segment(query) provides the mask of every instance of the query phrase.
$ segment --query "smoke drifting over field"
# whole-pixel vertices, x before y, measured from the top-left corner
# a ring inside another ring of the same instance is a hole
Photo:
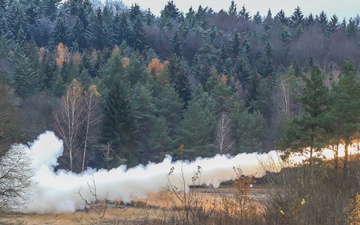
[[[200,182],[207,185],[219,186],[221,182],[231,180],[237,177],[232,167],[239,166],[245,175],[261,175],[261,166],[259,162],[268,160],[270,156],[277,161],[277,155],[275,151],[268,154],[242,154],[232,157],[222,155],[218,155],[213,158],[198,159],[193,162],[172,162],[171,157],[166,157],[162,162],[157,164],[151,163],[145,166],[141,165],[127,169],[124,165],[111,170],[102,170],[96,171],[90,168],[82,174],[75,174],[67,171],[61,170],[54,172],[54,168],[57,164],[57,160],[63,151],[63,143],[55,136],[53,132],[46,132],[38,137],[29,147],[21,145],[25,152],[30,157],[32,170],[34,175],[32,179],[33,184],[27,191],[26,202],[23,207],[18,210],[27,213],[37,213],[41,214],[50,213],[58,213],[73,212],[78,209],[82,209],[86,207],[84,199],[88,202],[95,202],[94,189],[95,187],[98,200],[104,199],[113,200],[121,200],[125,202],[130,202],[133,198],[140,197],[146,197],[147,194],[167,189],[170,184],[181,189],[183,187],[188,188],[192,183],[191,179],[200,165],[201,169]],[[186,185],[183,184],[182,174],[184,174]],[[174,168],[173,173],[169,176],[170,168]]]

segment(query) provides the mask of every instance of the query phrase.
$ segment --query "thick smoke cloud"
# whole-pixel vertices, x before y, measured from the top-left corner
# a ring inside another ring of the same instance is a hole
[[[18,210],[25,213],[36,213],[40,214],[53,213],[62,213],[73,212],[79,209],[84,209],[86,205],[84,199],[88,202],[93,202],[96,200],[93,193],[95,187],[98,200],[120,200],[125,202],[129,202],[136,197],[145,197],[150,193],[157,192],[168,189],[170,184],[177,187],[181,190],[183,188],[187,189],[189,185],[193,184],[192,179],[199,166],[201,169],[201,173],[198,182],[216,187],[220,185],[221,182],[235,179],[236,175],[233,168],[239,166],[245,175],[262,175],[262,168],[259,162],[268,160],[269,158],[278,159],[276,152],[272,152],[269,154],[241,154],[234,157],[230,157],[225,155],[218,155],[212,158],[199,158],[193,162],[172,162],[171,157],[166,157],[162,162],[157,164],[151,163],[145,166],[141,165],[127,169],[124,165],[111,170],[97,170],[89,169],[82,174],[75,174],[67,171],[61,170],[54,172],[54,168],[57,164],[57,160],[63,151],[63,143],[55,136],[53,132],[46,132],[38,137],[29,147],[21,145],[25,152],[30,158],[33,175],[32,179],[33,183],[28,189],[26,193],[26,203]],[[175,168],[170,176],[169,173],[171,168]]]

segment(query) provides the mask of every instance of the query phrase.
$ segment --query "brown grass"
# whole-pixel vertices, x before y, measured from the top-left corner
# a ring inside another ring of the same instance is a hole
[[[74,213],[62,214],[48,214],[44,215],[32,214],[12,214],[0,219],[0,224],[16,224],[37,225],[41,224],[54,225],[58,225],[93,224],[103,224],[107,222],[114,224],[125,221],[132,221],[150,218],[152,217],[149,215],[155,215],[157,214],[156,210],[152,209],[147,209],[146,212],[140,208],[127,207],[125,208],[109,208],[107,209],[105,217],[101,219],[95,212],[91,211],[87,212],[83,211],[78,211]]]
[[[44,215],[32,214],[10,214],[0,219],[0,224],[17,224],[36,225],[41,224],[52,225],[99,224],[136,224],[136,221],[149,221],[149,225],[153,221],[165,221],[170,214],[174,213],[174,209],[181,208],[181,202],[172,191],[164,191],[150,194],[147,198],[141,199],[135,199],[130,205],[108,204],[104,218],[99,217],[95,210],[83,211],[78,211],[73,213],[63,214],[48,214]],[[230,188],[210,189],[212,188],[201,188],[197,189],[193,189],[192,198],[195,198],[199,201],[197,205],[206,211],[219,211],[224,210],[223,205],[224,198],[234,194],[234,190]],[[261,189],[253,189],[254,194],[262,193]]]

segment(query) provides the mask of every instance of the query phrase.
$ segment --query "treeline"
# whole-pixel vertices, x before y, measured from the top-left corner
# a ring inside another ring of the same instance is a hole
[[[181,13],[172,0],[166,4],[159,17],[155,17],[150,11],[141,11],[137,4],[128,8],[120,2],[110,2],[100,7],[89,0],[70,0],[63,3],[59,0],[13,1],[0,1],[0,75],[1,79],[0,90],[0,141],[3,153],[15,142],[27,142],[46,130],[54,130],[64,142],[65,150],[61,167],[76,171],[84,170],[87,166],[111,168],[122,163],[132,166],[136,164],[162,160],[166,153],[176,158],[192,159],[198,156],[206,157],[221,153],[236,154],[242,152],[267,151],[279,146],[286,149],[293,143],[288,126],[307,116],[308,108],[304,99],[308,91],[307,86],[315,68],[323,75],[322,84],[331,90],[338,90],[340,96],[343,89],[338,87],[350,69],[343,69],[351,66],[354,77],[353,85],[357,83],[357,67],[359,63],[359,17],[340,22],[335,15],[328,17],[323,11],[318,15],[303,15],[298,6],[288,18],[282,10],[274,16],[270,10],[265,17],[257,13],[252,16],[244,6],[239,10],[232,0],[228,11],[215,12],[208,8],[189,9],[187,13]],[[304,131],[305,127],[294,127],[296,135]],[[333,97],[333,103],[339,104],[341,97]],[[314,133],[320,125],[316,123],[310,130]],[[320,145],[312,141],[314,149],[320,149]],[[345,59],[350,59],[353,63],[344,63]],[[354,95],[350,102],[357,102]],[[310,140],[318,140],[314,135]],[[346,140],[341,137],[338,142]]]

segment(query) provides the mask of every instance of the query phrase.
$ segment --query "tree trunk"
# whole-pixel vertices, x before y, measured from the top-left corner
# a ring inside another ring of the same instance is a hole
[[[338,171],[339,163],[339,143],[337,143],[335,153],[334,159],[334,163],[335,171]]]
[[[83,148],[83,153],[81,171],[83,172],[85,169],[86,163],[86,159],[87,155],[92,154],[88,152],[88,146],[90,146],[95,140],[96,142],[96,134],[99,129],[99,126],[96,126],[100,123],[101,119],[101,116],[99,110],[100,109],[99,104],[99,94],[96,89],[96,85],[91,85],[89,88],[88,92],[86,92],[84,99],[84,111],[85,115],[84,122],[85,130]]]
[[[309,155],[309,159],[310,175],[310,182],[312,182],[313,176],[313,160],[314,144],[314,138],[315,140],[314,136],[311,136],[310,149]],[[312,128],[313,134],[314,132],[314,128]]]
[[[219,145],[218,147],[220,155],[221,154],[225,154],[229,152],[232,147],[234,143],[234,140],[232,140],[231,135],[231,129],[230,120],[226,113],[224,112],[222,112],[219,119],[218,118],[216,134],[216,139]]]
[[[344,167],[343,165],[344,173],[344,178],[345,182],[347,180],[348,170],[348,159],[349,155],[348,153],[349,143],[350,145],[349,141],[346,141],[345,144],[345,148],[344,163]]]
[[[88,137],[89,129],[89,118],[87,118],[87,122],[86,126],[85,137],[84,144],[83,153],[82,166],[81,171],[82,173],[85,169],[86,154],[87,150]]]
[[[310,180],[312,183],[313,175],[313,151],[314,151],[313,147],[310,147],[310,154],[309,159],[310,175]]]

